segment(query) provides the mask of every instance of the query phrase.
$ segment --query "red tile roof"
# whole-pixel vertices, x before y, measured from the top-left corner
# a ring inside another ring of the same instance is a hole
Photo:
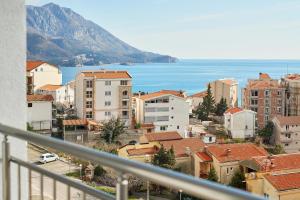
[[[255,144],[249,143],[235,143],[233,144],[221,144],[211,145],[207,147],[207,152],[212,155],[220,162],[226,162],[237,161],[248,160],[255,156],[265,156],[269,154],[261,147],[256,146]]]
[[[272,78],[268,75],[270,74],[264,73],[259,73],[259,78],[262,79],[270,79]]]
[[[158,148],[157,146],[153,146],[153,147],[144,148],[134,149],[128,149],[127,152],[129,156],[134,156],[145,155],[149,154],[147,155],[152,155],[157,153],[159,149]]]
[[[212,161],[212,159],[207,153],[203,152],[197,152],[196,155],[204,162],[208,162]]]
[[[291,125],[300,125],[300,116],[276,116],[275,119],[277,119],[280,124],[280,126]]]
[[[220,79],[220,81],[228,85],[238,84],[237,83],[237,81],[232,79]]]
[[[126,71],[111,71],[103,70],[100,70],[96,71],[88,71],[80,72],[86,77],[93,77],[99,79],[130,79],[132,78],[128,72]]]
[[[300,75],[298,74],[287,74],[289,75],[285,76],[286,79],[293,80],[300,80]]]
[[[281,154],[269,156],[265,156],[253,157],[252,159],[257,165],[260,169],[262,171],[278,171],[285,170],[300,169],[300,153],[293,153],[291,154]]]
[[[29,71],[30,71],[47,62],[41,61],[27,61],[27,63],[26,70]]]
[[[207,92],[205,91],[201,91],[203,92],[196,93],[188,97],[193,97],[202,98],[206,96],[207,94]]]
[[[52,96],[53,95],[27,95],[27,100],[28,102],[37,101],[52,101],[54,100]]]
[[[169,95],[173,95],[179,97],[184,98],[184,95],[182,91],[170,90],[163,90],[156,92],[147,94],[145,95],[140,96],[139,98],[143,100],[147,100],[155,98],[162,96]]]
[[[189,156],[185,153],[187,152],[187,148],[189,148],[190,152],[193,153],[200,151],[202,151],[205,145],[203,141],[201,139],[197,138],[183,138],[185,139],[177,140],[165,141],[161,141],[160,144],[164,146],[167,149],[169,149],[173,147],[175,154],[176,157],[184,157]]]
[[[50,91],[54,91],[62,87],[62,85],[54,85],[49,84],[42,86],[39,88],[38,87],[39,90]]]
[[[63,125],[66,126],[75,126],[73,125],[78,126],[84,126],[88,124],[88,121],[85,119],[72,119],[70,120],[63,120]]]
[[[156,141],[160,141],[177,140],[182,139],[182,138],[178,132],[174,131],[172,132],[161,132],[151,133],[147,133],[142,136],[141,135],[140,142],[143,143],[144,143]]]
[[[230,108],[227,110],[226,110],[225,114],[228,113],[229,113],[233,114],[244,110],[238,107],[233,107],[235,108]]]
[[[296,173],[283,174],[273,175],[266,175],[264,176],[270,183],[273,186],[279,191],[289,190],[296,189],[300,189],[300,172]]]

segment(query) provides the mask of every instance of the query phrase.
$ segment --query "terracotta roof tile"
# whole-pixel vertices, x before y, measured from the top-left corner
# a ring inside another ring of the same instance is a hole
[[[159,150],[157,146],[153,146],[153,147],[144,148],[134,149],[128,149],[127,152],[129,156],[134,156],[145,155],[149,154],[147,155],[152,155],[158,152],[158,150]]]
[[[251,143],[236,143],[234,144],[221,144],[211,145],[207,147],[207,152],[212,155],[220,162],[226,162],[237,161],[248,160],[255,156],[265,156],[269,154],[261,147],[259,147]]]
[[[140,96],[139,98],[143,100],[147,100],[155,98],[166,95],[172,95],[183,98],[185,97],[182,91],[170,90],[163,90],[156,92],[147,94],[145,95]]]
[[[259,76],[260,79],[270,79],[272,78],[268,75],[270,74],[264,73],[260,73]]]
[[[294,153],[290,154],[281,154],[269,156],[265,156],[253,157],[252,160],[257,164],[261,171],[278,171],[285,170],[300,169],[300,153]]]
[[[80,72],[86,77],[94,77],[98,79],[130,79],[132,78],[128,72],[126,71],[111,71],[103,70],[100,70],[96,71],[86,71]]]
[[[38,87],[39,90],[50,91],[54,91],[62,87],[62,85],[54,85],[49,84],[42,86],[39,88]]]
[[[53,95],[27,95],[27,100],[28,102],[37,101],[52,101],[54,100],[52,96]]]
[[[212,161],[212,159],[207,153],[203,152],[197,152],[196,155],[204,162],[208,162]]]
[[[238,107],[233,107],[235,108],[230,108],[227,110],[226,110],[225,114],[228,113],[229,113],[233,114],[244,110]]]
[[[200,151],[202,151],[205,145],[203,141],[201,139],[197,138],[183,138],[185,139],[166,141],[160,141],[160,144],[164,146],[167,150],[173,147],[174,151],[176,157],[183,157],[187,156],[186,151],[187,153],[187,148],[189,148],[190,152],[193,153]]]
[[[296,173],[283,174],[273,175],[266,175],[264,176],[270,183],[272,185],[279,191],[289,190],[296,189],[300,189],[300,172]]]
[[[289,75],[285,76],[285,79],[294,80],[300,80],[300,74],[287,74]]]
[[[27,61],[26,70],[29,71],[30,71],[45,63],[44,61]]]
[[[141,140],[147,140],[142,142],[146,142],[160,141],[177,140],[182,139],[182,138],[178,132],[172,131],[174,132],[164,132],[148,133],[144,134],[141,138]]]
[[[195,97],[202,98],[206,96],[207,94],[207,92],[205,91],[201,91],[203,92],[196,93],[188,97]]]
[[[280,125],[280,126],[291,125],[300,125],[300,116],[276,116],[275,119],[277,119],[279,121]]]

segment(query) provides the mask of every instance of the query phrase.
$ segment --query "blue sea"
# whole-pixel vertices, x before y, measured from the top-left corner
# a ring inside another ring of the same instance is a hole
[[[300,60],[210,60],[204,59],[206,60],[180,60],[175,63],[157,63],[137,64],[130,66],[118,65],[92,66],[85,66],[80,68],[70,67],[61,67],[63,78],[63,84],[75,78],[75,74],[82,70],[101,69],[124,70],[128,70],[133,78],[133,91],[136,92],[140,91],[151,92],[166,89],[183,90],[190,94],[192,94],[206,89],[207,83],[214,80],[224,78],[235,78],[239,83],[240,88],[244,87],[248,79],[257,78],[259,73],[262,72],[268,73],[273,78],[279,78],[288,73],[300,73]]]

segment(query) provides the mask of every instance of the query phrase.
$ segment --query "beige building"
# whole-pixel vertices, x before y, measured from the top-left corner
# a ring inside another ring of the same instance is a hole
[[[287,199],[285,200],[294,199],[299,199],[299,189],[300,187],[296,185],[300,180],[298,173],[300,173],[300,153],[294,153],[290,154],[283,154],[268,156],[264,156],[254,157],[248,160],[245,160],[240,163],[244,170],[246,179],[246,185],[247,191],[260,195],[264,195],[270,199]]]
[[[272,120],[275,116],[280,115],[284,115],[285,97],[285,88],[279,84],[279,80],[273,79],[267,74],[263,73],[259,73],[259,79],[252,79],[248,80],[248,84],[246,86],[242,91],[242,102],[243,108],[251,110],[257,113],[258,130],[264,128],[267,123]]]
[[[211,90],[216,103],[219,103],[222,97],[226,99],[227,104],[229,108],[238,106],[238,83],[236,80],[232,79],[221,79],[211,82],[210,81]]]
[[[27,61],[26,71],[27,71],[26,75],[27,79],[27,94],[33,94],[39,88],[47,84],[56,85],[61,85],[62,83],[62,74],[59,68],[56,66],[43,61]]]
[[[281,145],[287,153],[299,152],[300,150],[300,116],[277,116],[272,120],[274,125],[272,140],[273,144]]]
[[[262,148],[255,145],[251,143],[236,143],[234,144],[220,144],[210,145],[205,148],[204,147],[204,151],[194,154],[194,175],[197,177],[206,178],[208,175],[211,168],[214,167],[215,170],[218,177],[218,181],[223,184],[229,184],[235,172],[240,169],[240,161],[246,160],[251,158],[255,156],[265,156],[269,154]]]
[[[119,118],[124,121],[126,126],[131,126],[131,115],[132,117],[131,108],[132,86],[132,78],[127,71],[116,71],[98,70],[96,71],[85,71],[77,74],[75,82],[75,104],[77,116],[82,119],[92,119],[98,122],[104,121],[108,120],[112,118]]]
[[[298,74],[289,74],[282,78],[281,81],[282,86],[286,88],[286,106],[285,115],[290,116],[299,116],[300,114],[300,75]]]
[[[187,97],[186,101],[189,103],[189,114],[192,115],[194,110],[195,111],[196,111],[200,104],[201,105],[203,103],[203,99],[207,94],[207,92],[205,91],[201,91],[203,92],[196,93]]]

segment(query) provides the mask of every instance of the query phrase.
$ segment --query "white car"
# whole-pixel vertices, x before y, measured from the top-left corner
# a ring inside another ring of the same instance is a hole
[[[53,161],[59,160],[59,159],[58,155],[57,155],[53,153],[44,153],[46,154],[42,154],[40,157],[39,162],[44,163],[50,162]]]

